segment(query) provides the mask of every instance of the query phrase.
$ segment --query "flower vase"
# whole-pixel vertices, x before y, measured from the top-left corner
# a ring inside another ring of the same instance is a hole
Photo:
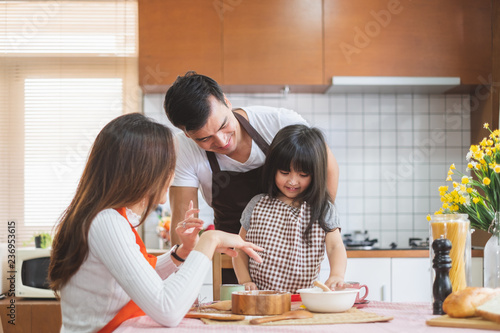
[[[500,287],[500,236],[499,238],[500,230],[500,212],[495,212],[495,216],[488,230],[491,234],[490,238],[487,242],[484,249],[484,287],[495,288]]]

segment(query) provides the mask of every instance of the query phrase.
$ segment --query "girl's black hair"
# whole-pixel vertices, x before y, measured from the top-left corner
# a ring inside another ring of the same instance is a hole
[[[327,153],[326,144],[323,134],[319,129],[310,127],[303,125],[291,125],[279,130],[271,144],[263,169],[263,188],[266,193],[272,197],[276,198],[280,192],[276,185],[275,178],[278,170],[290,171],[291,166],[295,171],[306,173],[311,175],[311,182],[307,189],[294,199],[295,202],[301,202],[305,201],[311,206],[311,218],[304,233],[304,237],[310,231],[314,222],[317,220],[325,232],[331,231],[326,228],[325,218],[330,208],[330,203],[331,199],[327,187]]]

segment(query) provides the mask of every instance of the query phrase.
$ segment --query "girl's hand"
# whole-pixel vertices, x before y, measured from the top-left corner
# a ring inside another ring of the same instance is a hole
[[[259,290],[258,289],[255,283],[251,282],[248,282],[243,284],[245,287],[245,291],[255,290]]]
[[[194,247],[197,243],[199,239],[198,235],[200,230],[202,230],[204,224],[203,220],[194,217],[194,213],[195,214],[199,213],[199,209],[193,209],[193,203],[194,202],[190,201],[189,208],[186,212],[184,220],[178,223],[175,231],[179,237],[182,243],[182,248],[185,253],[189,254]]]
[[[325,283],[326,286],[333,290],[336,290],[336,288],[343,288],[344,286],[344,280],[342,277],[336,276],[330,276]]]

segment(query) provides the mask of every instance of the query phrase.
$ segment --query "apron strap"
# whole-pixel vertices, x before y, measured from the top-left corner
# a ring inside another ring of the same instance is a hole
[[[267,154],[269,149],[269,145],[263,138],[248,121],[245,117],[233,111],[234,115],[240,124],[247,132],[255,143],[256,143],[263,153],[267,156]],[[213,173],[217,173],[221,171],[220,166],[217,160],[216,156],[214,152],[206,151],[206,153],[212,172]]]
[[[206,151],[206,153],[212,172],[213,173],[217,173],[221,171],[220,168],[219,164],[216,157],[215,153],[210,151]]]
[[[246,118],[239,114],[235,112],[233,112],[236,118],[243,127],[264,153],[267,157],[267,154],[269,149],[269,145],[255,129],[248,121]]]

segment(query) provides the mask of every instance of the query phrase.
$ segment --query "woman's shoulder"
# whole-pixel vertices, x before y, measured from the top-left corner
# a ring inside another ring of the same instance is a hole
[[[123,218],[124,217],[120,215],[117,210],[112,208],[107,208],[109,209],[105,209],[99,212],[94,219],[93,223],[95,222],[99,222],[107,220],[115,220],[121,218],[119,217]]]
[[[110,208],[100,211],[93,220],[90,229],[90,233],[101,233],[105,231],[121,229],[123,230],[130,229],[128,221],[114,209]]]
[[[97,247],[101,248],[104,246],[113,246],[117,247],[124,243],[135,242],[135,236],[128,221],[114,209],[105,209],[97,214],[90,227],[89,234],[89,247],[91,251]]]

